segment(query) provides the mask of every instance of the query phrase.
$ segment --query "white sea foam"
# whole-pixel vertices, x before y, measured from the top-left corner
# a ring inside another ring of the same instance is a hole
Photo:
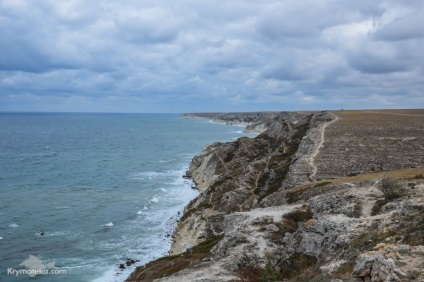
[[[122,280],[118,280],[118,277],[123,275],[122,273],[118,276],[116,274],[116,270],[112,269],[110,269],[108,270],[102,274],[102,276],[98,278],[93,280],[93,282],[113,282],[120,281],[124,280],[127,276],[120,278],[124,278]]]
[[[101,275],[101,276],[91,281],[94,282],[124,282],[128,277],[134,270],[136,267],[142,265],[139,261],[130,267],[125,267],[127,268],[118,271],[116,266],[110,268],[104,271]],[[118,260],[117,263],[123,263],[126,261],[122,260]]]
[[[136,213],[139,215],[143,214],[144,213],[140,210]]]
[[[56,231],[58,232],[51,232],[50,234],[50,232],[45,235],[52,236],[63,236],[69,232],[64,233],[66,232]]]
[[[155,195],[150,201],[154,203],[160,202],[159,201],[159,200]]]
[[[167,160],[161,160],[157,161],[160,163],[168,163],[176,160],[174,159],[171,159]]]
[[[9,227],[15,228],[19,227],[19,225],[14,223],[12,224],[10,224]]]
[[[145,205],[143,209],[145,210],[148,210],[148,207],[146,206]]]
[[[0,237],[0,240],[3,240],[3,237]]]
[[[179,175],[180,170],[168,170],[170,171],[160,172],[151,172],[153,171],[147,172],[140,172],[131,174],[131,179],[140,180],[148,179],[150,180],[164,177],[171,176],[175,176]]]
[[[166,192],[168,191],[164,188],[160,188],[161,191]]]
[[[134,177],[131,179],[138,180],[144,180],[147,178],[141,177]]]
[[[108,223],[103,225],[106,227],[111,227],[115,225],[111,222]]]

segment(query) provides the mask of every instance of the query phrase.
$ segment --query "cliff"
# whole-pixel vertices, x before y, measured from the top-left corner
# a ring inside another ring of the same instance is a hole
[[[270,125],[274,119],[283,119],[290,120],[296,118],[297,114],[289,112],[249,112],[245,113],[190,113],[182,114],[182,118],[195,119],[208,119],[214,122],[219,123],[223,123],[229,125],[241,125],[246,126],[245,129],[246,132],[258,132],[260,133],[266,130]]]
[[[371,112],[338,112],[292,113],[243,113],[215,114],[209,117],[217,121],[229,123],[243,123],[264,131],[255,138],[241,138],[233,142],[211,144],[192,160],[186,176],[192,178],[201,194],[188,204],[174,234],[174,241],[169,256],[150,263],[135,270],[127,281],[150,281],[161,278],[160,281],[396,281],[424,281],[424,223],[422,215],[424,208],[424,138],[424,111],[404,112],[389,111]],[[379,188],[381,176],[388,172],[399,177],[399,183],[405,187],[401,197],[387,200]]]

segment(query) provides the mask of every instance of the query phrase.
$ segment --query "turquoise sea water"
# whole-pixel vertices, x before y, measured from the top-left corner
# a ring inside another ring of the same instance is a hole
[[[191,188],[191,182],[182,178],[191,158],[209,144],[216,141],[228,141],[243,136],[241,127],[216,124],[202,120],[187,120],[173,114],[18,114],[2,113],[0,120],[0,281],[101,281],[123,281],[134,268],[130,267],[121,272],[117,266],[128,258],[140,260],[139,265],[166,254],[171,244],[166,234],[171,233],[178,212],[182,212],[184,206],[198,194]],[[6,274],[8,269],[27,269],[21,263],[31,255],[38,257],[45,264],[54,263],[54,269],[67,270],[65,275],[39,275],[34,278],[22,275],[15,276]],[[40,231],[44,232],[43,236],[36,235]]]

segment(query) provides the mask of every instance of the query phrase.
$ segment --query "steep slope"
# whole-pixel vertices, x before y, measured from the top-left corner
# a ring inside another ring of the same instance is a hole
[[[127,281],[151,281],[160,277],[162,281],[279,281],[285,279],[289,281],[421,281],[424,277],[424,225],[422,214],[424,210],[424,170],[419,168],[393,172],[401,177],[404,186],[408,187],[405,195],[389,203],[377,187],[382,174],[362,175],[373,170],[367,169],[351,172],[349,168],[364,167],[372,160],[379,159],[378,145],[383,146],[388,138],[398,145],[386,147],[395,162],[381,167],[377,171],[385,171],[413,166],[424,167],[423,151],[415,151],[418,158],[411,160],[411,156],[417,148],[424,148],[423,127],[424,115],[419,111],[398,120],[390,113],[378,114],[378,118],[367,118],[367,114],[359,114],[361,122],[351,119],[359,117],[357,112],[274,113],[268,114],[248,124],[267,129],[255,138],[241,138],[233,142],[211,144],[193,159],[186,175],[194,180],[201,194],[187,206],[175,232],[171,255],[139,268],[129,277]],[[372,149],[354,151],[360,156],[347,158],[333,152],[347,151],[369,141],[373,143]],[[384,138],[365,138],[357,124],[362,125],[367,135],[374,126],[388,127],[378,132],[385,132]],[[398,136],[406,132],[414,132],[413,146],[406,145],[405,156],[402,150],[404,140]],[[229,123],[235,122],[236,114],[231,114],[226,117]],[[252,115],[240,114],[241,122],[248,117],[258,117],[256,113]],[[349,142],[341,142],[341,138],[352,132]],[[406,120],[413,117],[414,121],[404,130]],[[324,177],[329,180],[319,182]],[[388,115],[388,121],[383,122]],[[354,177],[345,177],[360,174]]]
[[[234,212],[248,210],[260,204],[262,199],[276,191],[298,184],[309,182],[308,176],[311,172],[312,168],[308,166],[297,165],[296,169],[292,169],[293,165],[302,162],[300,157],[295,158],[301,145],[303,151],[313,151],[318,144],[308,141],[308,134],[315,131],[321,124],[331,121],[334,117],[328,112],[304,116],[300,115],[290,121],[281,116],[273,117],[267,130],[255,138],[241,138],[233,142],[225,143],[215,143],[209,146],[192,160],[186,176],[193,179],[197,187],[202,193],[186,207],[184,215],[180,221],[174,236],[175,240],[171,250],[171,254],[180,253],[206,239],[222,233],[224,215]]]

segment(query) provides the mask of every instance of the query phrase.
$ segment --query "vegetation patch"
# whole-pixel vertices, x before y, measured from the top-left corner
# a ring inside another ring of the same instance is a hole
[[[262,270],[261,268],[250,265],[248,266],[243,268],[239,268],[237,271],[237,274],[240,279],[241,282],[258,282],[261,274]]]
[[[367,233],[362,233],[354,239],[351,243],[351,245],[355,248],[359,249],[361,251],[368,251],[373,249],[376,244],[383,242],[388,238],[396,235],[397,234],[397,230],[384,231],[379,231],[375,229],[374,229]]]
[[[314,188],[322,187],[327,185],[330,184],[331,184],[331,182],[325,181],[324,182],[316,183],[318,184],[314,185]]]
[[[365,232],[356,237],[351,243],[353,247],[358,249],[361,251],[367,251],[371,250],[378,244],[385,241],[387,238],[391,237],[399,242],[413,246],[424,245],[424,218],[421,214],[424,212],[424,208],[421,208],[414,213],[399,219],[400,223],[395,227],[391,229],[381,230],[376,226],[372,226],[370,232]]]
[[[282,240],[286,233],[294,233],[299,227],[303,223],[311,219],[313,215],[308,207],[303,210],[299,209],[295,210],[283,216],[283,222],[273,223],[278,227],[278,231],[270,234],[269,240],[275,244],[280,245],[282,242]]]
[[[315,257],[311,256],[301,253],[294,253],[288,258],[282,261],[279,266],[281,278],[291,278],[299,275],[300,274],[308,272],[308,270],[312,270],[310,268],[316,265],[318,261]]]
[[[275,244],[279,245],[282,244],[282,240],[284,237],[286,233],[294,233],[297,229],[297,225],[294,221],[294,224],[293,221],[284,220],[284,221],[279,223],[275,223],[279,230],[276,232],[271,233],[269,237],[269,240]]]
[[[248,264],[247,266],[239,268],[237,271],[238,276],[242,282],[267,282],[286,281],[290,279],[289,281],[326,281],[320,276],[320,272],[317,266],[318,261],[315,257],[300,253],[294,253],[289,258],[285,259],[275,266],[269,263],[263,268]]]
[[[246,267],[240,268],[237,270],[237,274],[241,282],[275,282],[280,281],[282,280],[282,276],[280,272],[269,263],[264,267],[262,268],[250,264]]]
[[[384,205],[385,205],[389,202],[388,201],[387,199],[379,199],[381,200],[377,200],[374,204],[371,211],[371,216],[374,216],[380,214]]]
[[[300,209],[293,210],[293,211],[287,214],[283,215],[283,217],[285,220],[295,222],[296,224],[300,222],[304,222],[312,218],[313,215],[308,205],[304,210]]]
[[[301,189],[298,189],[294,191],[288,191],[286,194],[287,203],[290,204],[292,204],[298,202],[301,198],[304,192],[305,192],[308,190],[314,188],[309,186]]]
[[[156,279],[169,276],[175,273],[187,268],[200,262],[204,258],[210,254],[210,250],[222,239],[224,235],[212,237],[200,243],[184,253],[179,255],[169,256],[163,257],[149,263],[143,266],[137,267],[136,269],[127,280],[128,282],[135,281],[152,281]]]
[[[402,232],[402,229],[400,232],[406,235],[405,236],[403,240],[404,244],[405,243],[413,246],[424,245],[424,218],[422,215],[423,209],[420,213],[413,215],[408,216],[403,222],[405,223],[406,230]]]
[[[385,198],[387,201],[391,201],[404,195],[405,193],[405,189],[403,185],[397,177],[393,175],[384,175],[379,184],[378,189],[383,193]]]

